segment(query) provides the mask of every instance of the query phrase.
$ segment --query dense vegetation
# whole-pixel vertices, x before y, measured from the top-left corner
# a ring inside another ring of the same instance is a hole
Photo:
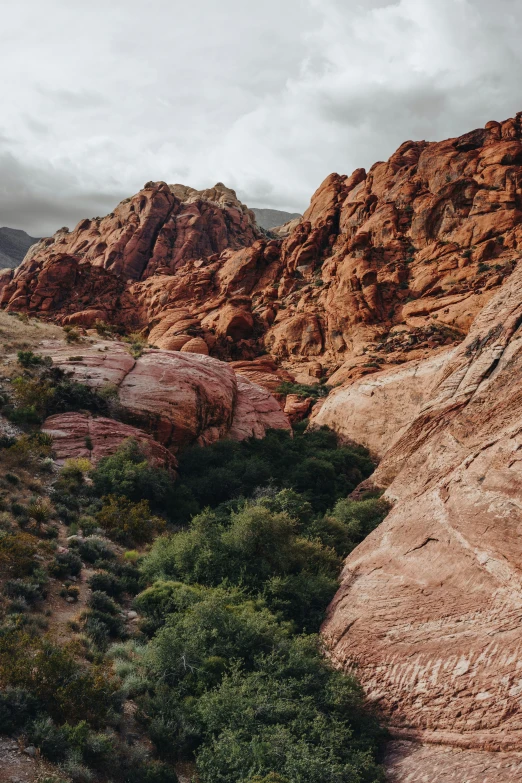
[[[182,455],[177,482],[167,471],[151,467],[135,442],[129,441],[94,469],[87,460],[69,461],[57,475],[53,472],[52,443],[32,425],[30,397],[21,397],[14,382],[14,393],[3,403],[12,419],[26,422],[27,435],[0,441],[0,462],[5,471],[0,481],[0,732],[19,735],[60,766],[65,779],[80,783],[99,780],[126,783],[175,783],[178,762],[194,763],[200,783],[374,783],[383,779],[378,758],[383,735],[354,678],[335,672],[323,657],[317,632],[335,590],[342,559],[385,517],[387,505],[376,497],[354,502],[346,495],[374,469],[365,449],[339,446],[330,431],[270,432],[263,441],[221,442],[205,449],[195,448]],[[35,403],[36,419],[57,407],[103,408],[103,398],[93,397],[30,353],[19,357],[27,383],[47,381],[45,411]],[[70,642],[58,644],[53,638],[51,609],[46,611],[46,598],[60,586],[61,601],[74,603],[80,594],[78,579],[86,566],[92,569],[89,598],[76,620],[69,622]],[[128,701],[138,707],[130,724],[123,707]],[[66,524],[67,547],[57,546]]]

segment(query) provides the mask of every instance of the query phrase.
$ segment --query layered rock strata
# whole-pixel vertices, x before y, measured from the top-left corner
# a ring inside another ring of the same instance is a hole
[[[157,466],[175,469],[177,462],[173,454],[142,430],[106,417],[95,417],[88,414],[74,412],[49,416],[42,426],[42,431],[50,435],[53,441],[53,448],[58,465],[70,459],[86,458],[94,465],[101,459],[112,454],[127,440],[131,438],[138,442],[151,463]]]
[[[522,747],[522,632],[522,460],[522,266],[518,268],[476,320],[465,342],[446,357],[435,378],[429,370],[431,390],[409,423],[398,428],[373,478],[395,504],[386,521],[349,556],[343,572],[340,589],[330,608],[323,633],[336,665],[349,669],[355,666],[370,698],[379,705],[395,736],[430,744],[485,751],[519,752]],[[380,416],[381,392],[370,398],[361,393],[360,408],[368,419]],[[516,779],[509,770],[495,778],[502,782]],[[424,781],[440,780],[428,767]],[[357,407],[356,387],[352,387],[351,405]],[[398,406],[403,392],[399,385],[395,389]],[[411,383],[406,373],[404,390]]]

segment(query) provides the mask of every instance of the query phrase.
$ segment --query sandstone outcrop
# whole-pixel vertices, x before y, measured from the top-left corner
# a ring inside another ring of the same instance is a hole
[[[62,465],[67,459],[88,458],[94,465],[101,459],[114,453],[129,438],[135,439],[140,445],[152,464],[173,469],[177,466],[176,458],[164,447],[142,430],[105,417],[96,417],[86,414],[75,412],[71,413],[59,414],[47,418],[42,427],[42,431],[51,435],[57,462]]]
[[[366,446],[377,459],[382,458],[405,429],[416,417],[427,402],[455,351],[451,348],[437,353],[427,359],[407,362],[396,367],[369,375],[355,382],[350,381],[333,390],[321,406],[315,409],[311,420],[312,426],[327,426],[337,432],[342,440],[354,442]]]
[[[335,664],[349,669],[354,664],[370,698],[379,704],[395,736],[424,743],[481,751],[519,752],[522,745],[522,672],[520,663],[522,604],[522,507],[520,501],[522,482],[522,393],[522,266],[517,269],[478,317],[464,343],[449,354],[430,382],[431,390],[409,425],[397,430],[372,480],[384,488],[395,506],[383,524],[362,543],[347,560],[339,592],[331,606],[323,631]],[[364,406],[367,421],[380,414],[383,392],[379,390]],[[496,781],[518,780],[504,756],[504,772],[498,767]],[[442,780],[426,768],[426,781]],[[401,389],[396,387],[398,406],[402,399]]]
[[[278,365],[306,382],[308,363],[319,360],[326,378],[350,364],[366,363],[366,374],[400,362],[425,358],[435,346],[462,341],[477,314],[512,271],[522,240],[522,115],[502,123],[493,122],[465,136],[436,143],[406,141],[388,161],[377,163],[367,172],[360,168],[349,176],[331,174],[313,196],[310,207],[285,238],[272,238],[256,225],[253,214],[222,183],[206,191],[151,182],[133,198],[125,200],[108,217],[82,221],[71,233],[63,230],[33,248],[19,269],[0,274],[0,305],[11,310],[38,313],[60,322],[82,323],[94,308],[106,314],[106,320],[128,329],[149,329],[150,344],[170,349],[196,338],[204,340],[211,355],[229,361],[251,361],[269,353]],[[184,320],[172,321],[174,311],[185,312]]]
[[[238,376],[230,365],[199,353],[154,350],[148,349],[137,360],[132,357],[124,344],[113,341],[100,341],[78,346],[75,350],[82,354],[71,355],[71,348],[56,342],[48,341],[42,344],[41,352],[52,358],[54,365],[71,374],[75,380],[112,393],[126,421],[151,433],[158,442],[173,452],[193,444],[208,444],[225,437],[241,439],[253,436],[262,437],[268,428],[290,429],[290,425],[287,417],[271,394],[242,376]]]

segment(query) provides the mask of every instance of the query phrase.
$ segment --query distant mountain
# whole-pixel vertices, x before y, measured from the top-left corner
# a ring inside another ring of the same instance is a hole
[[[269,209],[251,208],[251,211],[255,214],[258,225],[264,229],[268,230],[285,224],[290,221],[301,217],[301,214],[297,213],[291,213],[284,211]]]
[[[30,236],[24,231],[5,227],[0,228],[0,268],[14,268],[18,266],[24,258],[28,250],[31,246],[40,240]]]

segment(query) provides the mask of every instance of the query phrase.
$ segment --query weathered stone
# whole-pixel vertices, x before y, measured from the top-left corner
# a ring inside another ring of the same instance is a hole
[[[151,461],[157,465],[176,468],[176,461],[172,454],[142,430],[105,417],[94,417],[87,414],[73,412],[50,416],[42,426],[42,431],[48,433],[53,438],[53,447],[58,463],[64,463],[67,459],[80,458],[87,458],[94,464],[104,457],[109,456],[115,452],[123,442],[130,438],[135,439],[141,446]]]
[[[253,435],[260,438],[268,427],[290,428],[289,421],[272,395],[236,373],[230,365],[202,354],[146,349],[137,360],[130,355],[125,344],[114,341],[105,341],[81,346],[81,359],[70,355],[70,348],[50,341],[42,345],[42,353],[51,357],[55,365],[70,373],[74,379],[100,389],[113,392],[127,422],[147,431],[162,445],[174,452],[193,443],[207,444],[224,437],[241,438]],[[103,441],[103,426],[99,425],[100,449]],[[82,424],[96,427],[91,421]]]
[[[396,737],[474,750],[519,751],[522,746],[522,710],[518,696],[522,685],[520,669],[520,622],[522,618],[522,554],[520,493],[522,488],[522,398],[519,391],[522,375],[522,266],[518,268],[476,320],[466,341],[449,355],[430,392],[408,426],[396,433],[372,480],[385,488],[395,506],[384,523],[354,551],[345,564],[340,590],[330,608],[323,632],[336,664],[348,669],[354,664],[370,698],[378,703]],[[366,420],[381,415],[382,393],[377,393],[365,409]],[[513,780],[508,774],[498,773],[497,781]],[[404,391],[395,387],[399,405]],[[427,771],[426,781],[440,780]],[[405,373],[405,392],[411,380]]]

